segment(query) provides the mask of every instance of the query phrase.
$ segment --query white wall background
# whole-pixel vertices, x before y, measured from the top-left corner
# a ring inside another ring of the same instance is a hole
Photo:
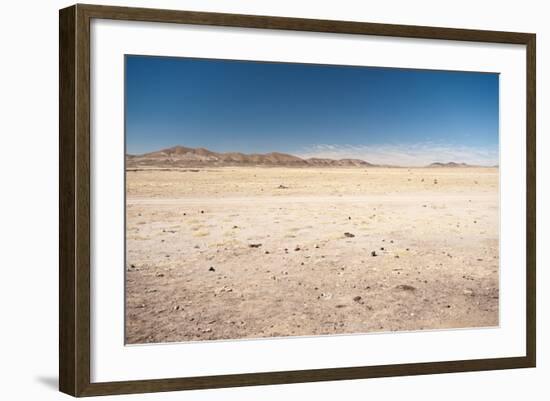
[[[72,3],[60,0],[36,1],[4,2],[0,22],[0,310],[0,397],[7,400],[29,399],[51,400],[68,398],[57,392],[57,301],[58,277],[57,272],[58,104],[58,9]],[[550,29],[545,2],[533,0],[515,1],[477,1],[465,0],[449,2],[423,0],[371,2],[363,1],[248,0],[215,0],[100,1],[95,3],[148,7],[392,23],[533,32],[537,33],[538,167],[538,367],[533,369],[304,384],[112,397],[101,399],[172,400],[249,400],[312,399],[318,400],[349,399],[465,400],[480,399],[514,400],[519,399],[542,400],[548,398],[550,392],[545,378],[550,377],[550,349],[545,341],[548,336],[550,297],[542,288],[548,277],[544,267],[549,264],[550,254],[545,245],[550,237],[550,216],[544,205],[550,201],[549,181],[543,172],[549,170],[550,160],[544,157],[550,150],[550,141],[546,135],[550,120],[545,111],[550,108],[550,84],[547,73],[550,69]]]

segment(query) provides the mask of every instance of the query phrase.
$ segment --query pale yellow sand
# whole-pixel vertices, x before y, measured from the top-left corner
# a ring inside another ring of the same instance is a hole
[[[226,167],[198,169],[127,171],[127,268],[126,342],[134,343],[204,340],[473,327],[498,325],[499,269],[499,204],[497,168],[329,168],[259,168]]]

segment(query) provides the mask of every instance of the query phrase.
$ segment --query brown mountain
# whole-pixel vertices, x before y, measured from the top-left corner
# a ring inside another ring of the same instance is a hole
[[[247,154],[236,152],[220,153],[214,152],[204,148],[190,148],[178,145],[173,147],[153,152],[137,155],[127,155],[126,158],[127,167],[131,168],[144,167],[205,167],[209,166],[213,167],[218,166],[274,166],[297,167],[368,167],[374,165],[365,161],[357,159],[343,159],[313,158],[305,159],[292,155],[283,153],[275,152],[264,154]]]

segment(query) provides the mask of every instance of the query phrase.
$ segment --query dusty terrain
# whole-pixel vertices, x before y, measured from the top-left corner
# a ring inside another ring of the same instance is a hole
[[[127,171],[126,341],[130,344],[156,342],[189,341],[407,330],[498,326],[499,282],[499,221],[498,168],[348,168],[220,167],[216,168],[131,169]]]

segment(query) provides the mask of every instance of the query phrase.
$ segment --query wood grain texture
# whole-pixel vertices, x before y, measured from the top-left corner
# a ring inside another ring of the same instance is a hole
[[[60,226],[59,241],[59,318],[59,387],[62,392],[75,396],[84,396],[228,387],[397,376],[534,367],[536,362],[536,269],[535,265],[536,237],[536,159],[535,143],[536,99],[535,89],[536,51],[535,34],[353,22],[164,10],[88,5],[77,5],[61,10],[59,16],[60,44],[59,161],[59,222]],[[526,272],[527,290],[526,356],[521,357],[341,368],[196,377],[97,383],[90,382],[90,177],[90,18],[269,29],[449,40],[520,44],[527,47],[527,194],[527,244]]]
[[[76,348],[75,340],[76,336],[75,329],[76,314],[75,303],[76,298],[75,277],[75,196],[75,121],[76,117],[74,112],[76,99],[75,82],[75,6],[61,11],[59,17],[59,111],[59,153],[60,157],[59,162],[59,386],[60,390],[69,394],[75,394],[75,373],[76,365],[74,355]]]
[[[527,162],[526,181],[527,185],[526,202],[527,211],[526,222],[526,292],[527,296],[526,303],[526,311],[527,357],[532,367],[536,367],[536,35],[530,35],[527,44],[526,54],[527,74],[526,78],[527,98],[527,114],[526,129],[527,153],[526,158]]]

